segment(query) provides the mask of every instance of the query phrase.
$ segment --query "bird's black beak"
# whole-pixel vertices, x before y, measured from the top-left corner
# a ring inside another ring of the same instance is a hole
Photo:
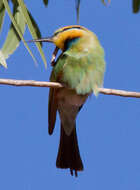
[[[50,38],[46,38],[38,39],[29,40],[26,42],[48,42],[53,43],[53,40],[51,36]]]
[[[26,42],[30,42],[28,43],[33,42],[40,42],[40,43],[44,42],[48,42],[53,43],[54,41],[53,42],[53,37],[48,37],[50,38],[35,39],[26,41]],[[56,56],[59,50],[58,46],[57,48],[56,46],[55,49],[52,55],[51,64],[53,66],[55,66],[56,62],[55,61]]]

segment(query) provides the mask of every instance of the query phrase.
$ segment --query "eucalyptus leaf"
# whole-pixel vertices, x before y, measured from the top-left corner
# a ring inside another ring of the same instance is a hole
[[[0,65],[1,65],[6,68],[7,68],[7,65],[5,57],[3,53],[2,52],[1,50],[0,52]]]
[[[2,48],[2,50],[1,50],[6,60],[15,50],[16,50],[19,45],[21,40],[13,24],[12,23],[8,33],[6,40]],[[21,10],[20,6],[15,5],[14,8],[14,15],[13,15],[16,22],[18,26],[21,33],[23,34],[25,30],[25,26],[26,24]]]
[[[20,38],[23,42],[28,51],[32,57],[35,63],[36,63],[36,60],[31,51],[24,39],[22,34],[19,28],[19,27],[16,22],[13,16],[11,11],[7,0],[3,0],[4,5],[12,22],[16,30],[16,31],[18,34]]]
[[[49,5],[48,4],[48,0],[43,0],[45,6]]]
[[[1,2],[0,5],[0,32],[1,32],[3,24],[5,13],[5,8],[3,2]]]
[[[76,10],[77,20],[77,24],[79,24],[79,20],[80,8],[80,0],[76,0]]]
[[[32,24],[36,32],[37,37],[38,39],[42,38],[40,30],[35,20],[29,11],[28,12],[28,13],[32,22]],[[40,43],[42,47],[42,42],[40,42]]]
[[[140,0],[133,0],[133,11],[134,13],[138,13],[140,10]]]
[[[111,3],[111,0],[101,0],[104,5],[107,5]]]
[[[0,10],[3,5],[3,0],[0,0]]]
[[[33,39],[37,39],[37,35],[36,30],[35,30],[29,15],[28,12],[28,11],[25,4],[24,4],[23,0],[17,0],[22,10],[22,12],[26,21],[26,23],[33,38]],[[38,49],[44,63],[46,67],[47,66],[46,61],[46,59],[41,47],[40,43],[35,43]]]

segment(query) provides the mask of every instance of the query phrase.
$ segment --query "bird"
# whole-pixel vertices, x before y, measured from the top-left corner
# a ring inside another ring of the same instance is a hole
[[[51,37],[33,40],[30,41],[35,42],[49,42],[53,43],[56,47],[52,58],[52,65],[53,67],[50,79],[51,82],[59,82],[64,86],[61,88],[50,88],[49,92],[48,111],[48,132],[51,136],[55,127],[57,111],[59,114],[61,122],[60,129],[60,141],[56,163],[57,168],[65,169],[69,169],[71,175],[78,176],[78,172],[84,169],[83,163],[80,154],[76,130],[76,119],[79,112],[90,95],[93,93],[97,96],[99,92],[99,88],[103,87],[103,83],[105,70],[105,59],[104,50],[99,41],[96,35],[91,31],[84,27],[80,25],[71,25],[57,29]],[[55,60],[56,55],[59,49],[61,52],[56,61]]]

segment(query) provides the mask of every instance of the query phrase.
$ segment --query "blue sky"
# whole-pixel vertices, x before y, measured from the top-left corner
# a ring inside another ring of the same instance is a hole
[[[80,151],[84,164],[84,171],[79,173],[79,178],[71,177],[68,170],[61,170],[56,168],[55,165],[59,141],[59,117],[57,120],[56,127],[53,136],[49,136],[47,132],[48,106],[48,88],[20,87],[0,86],[0,117],[0,189],[5,190],[13,189],[16,190],[25,190],[68,189],[78,189],[82,190],[89,189],[101,190],[105,189],[110,190],[140,190],[140,100],[136,99],[102,95],[97,98],[93,96],[89,99],[81,111],[77,119],[77,127]],[[82,1],[80,12],[80,24],[95,32],[105,50],[105,59],[107,64],[104,83],[104,87],[109,88],[121,89],[135,91],[140,91],[140,27],[140,14],[132,14],[132,4],[131,0],[126,2],[121,0],[116,1],[112,1],[110,7],[106,7],[98,0],[93,1]],[[21,44],[14,54],[8,59],[8,69],[0,68],[0,78],[26,79],[48,81],[51,69],[50,61],[54,46],[50,44],[44,44],[44,50],[48,64],[48,69],[46,70],[34,44],[30,45],[39,63],[38,67],[35,66],[31,57],[28,53],[23,44]],[[26,4],[38,22],[40,28],[44,37],[49,36],[58,28],[67,25],[76,24],[75,1],[59,1],[51,0],[47,8],[39,1],[34,2],[25,0]],[[1,47],[6,35],[7,28],[9,24],[9,19],[6,15],[6,23],[0,39],[0,45]],[[31,39],[30,33],[26,30],[25,37],[26,40]]]

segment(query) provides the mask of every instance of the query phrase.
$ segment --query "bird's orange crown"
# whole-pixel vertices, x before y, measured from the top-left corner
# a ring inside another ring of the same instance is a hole
[[[85,32],[89,31],[87,29],[81,26],[77,25],[70,25],[72,26],[68,26],[61,28],[54,32],[54,34],[52,38],[53,43],[59,48],[63,50],[64,48],[64,47],[66,40],[74,39],[75,38],[82,37],[85,33]]]

